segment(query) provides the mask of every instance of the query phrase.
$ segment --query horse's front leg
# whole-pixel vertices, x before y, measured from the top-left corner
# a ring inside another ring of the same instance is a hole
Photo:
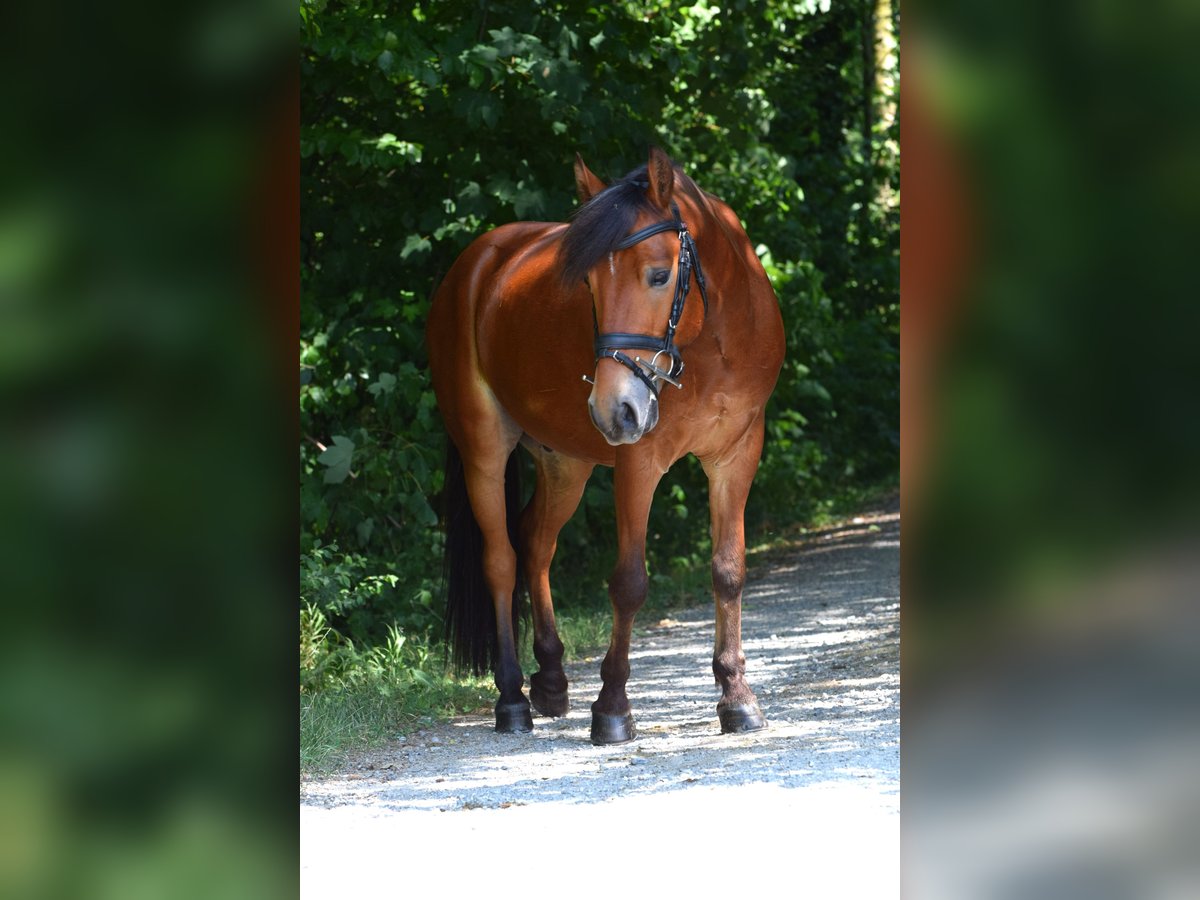
[[[716,459],[702,461],[709,481],[711,528],[713,543],[712,578],[716,612],[716,620],[713,672],[723,692],[717,708],[722,733],[732,733],[756,730],[765,727],[766,722],[745,676],[745,658],[741,642],[741,605],[745,574],[744,511],[752,481],[757,467],[763,439],[763,423],[760,418],[744,435],[734,450]]]
[[[609,593],[613,611],[613,624],[610,644],[601,668],[603,685],[597,700],[592,705],[591,741],[595,744],[621,743],[632,740],[636,733],[631,709],[626,692],[626,685],[630,673],[629,650],[634,618],[645,601],[648,589],[645,554],[648,515],[654,491],[662,474],[660,468],[639,466],[630,458],[623,466],[620,452],[614,472],[614,489],[617,515],[618,559],[609,582]]]

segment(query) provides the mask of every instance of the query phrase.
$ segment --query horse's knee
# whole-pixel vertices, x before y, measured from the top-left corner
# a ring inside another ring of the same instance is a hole
[[[636,559],[627,563],[619,563],[609,579],[609,593],[615,608],[638,610],[644,602],[648,591],[649,579],[646,572],[644,560]]]

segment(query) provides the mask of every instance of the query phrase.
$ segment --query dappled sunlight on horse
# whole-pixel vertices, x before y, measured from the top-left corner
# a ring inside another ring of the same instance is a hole
[[[603,685],[592,707],[592,742],[619,743],[636,735],[627,690],[631,628],[649,587],[644,556],[648,517],[655,487],[672,464],[691,452],[700,460],[709,482],[716,630],[713,671],[723,691],[717,709],[722,732],[759,729],[766,724],[744,674],[740,619],[745,566],[743,513],[763,444],[765,406],[783,364],[784,336],[777,300],[738,218],[723,202],[701,190],[656,148],[645,166],[606,187],[577,156],[575,172],[581,206],[569,224],[520,222],[502,226],[476,239],[455,262],[433,299],[426,330],[433,384],[450,440],[447,457],[447,629],[458,665],[495,674],[497,730],[531,730],[530,702],[542,715],[561,716],[568,710],[568,691],[548,580],[558,532],[576,509],[594,465],[613,466],[619,555],[608,584],[614,615],[611,641],[601,668]],[[532,675],[527,699],[516,650],[515,601],[526,584],[530,594],[538,672]],[[533,457],[538,479],[530,502],[520,511],[514,458],[520,443]]]

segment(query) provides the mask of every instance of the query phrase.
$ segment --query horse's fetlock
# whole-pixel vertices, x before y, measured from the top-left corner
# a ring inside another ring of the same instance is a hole
[[[543,638],[534,638],[534,654],[540,665],[549,662],[561,663],[564,652],[564,645],[557,635]]]
[[[734,679],[743,677],[745,670],[745,655],[740,652],[735,653],[729,651],[714,655],[712,666],[713,672],[718,681],[723,685]]]
[[[628,660],[615,657],[611,655],[606,656],[601,666],[601,674],[602,680],[606,686],[611,683],[626,684],[631,670]]]

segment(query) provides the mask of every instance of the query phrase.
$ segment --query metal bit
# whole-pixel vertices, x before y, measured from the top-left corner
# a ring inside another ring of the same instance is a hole
[[[660,368],[654,364],[646,361],[639,357],[635,357],[635,362],[645,367],[652,378],[660,379],[674,386],[678,389],[682,389],[682,384],[667,371]]]

